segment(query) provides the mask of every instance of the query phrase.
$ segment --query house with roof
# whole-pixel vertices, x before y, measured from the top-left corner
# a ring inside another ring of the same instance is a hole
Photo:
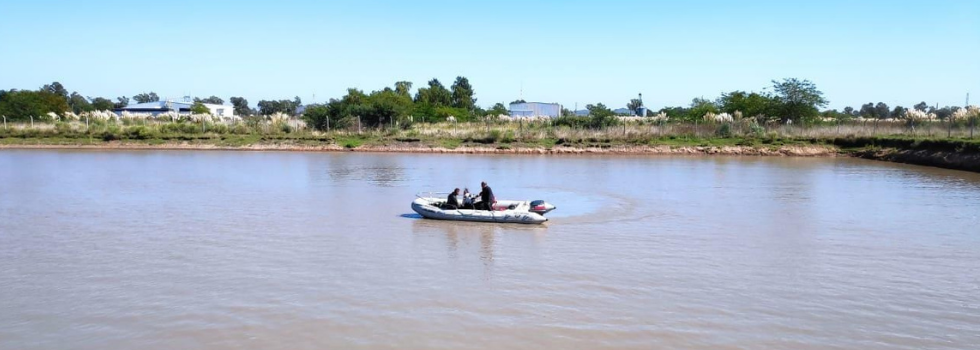
[[[113,110],[119,115],[123,112],[145,114],[156,116],[160,114],[171,112],[176,112],[179,114],[191,114],[191,108],[194,103],[188,100],[180,101],[174,101],[168,100],[164,101],[158,101],[134,104]],[[229,105],[221,105],[204,103],[203,105],[209,109],[211,115],[218,117],[230,118],[234,117],[234,107]]]

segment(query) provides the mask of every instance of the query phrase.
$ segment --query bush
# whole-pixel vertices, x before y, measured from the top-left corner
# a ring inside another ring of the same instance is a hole
[[[121,138],[115,133],[109,130],[101,132],[100,138],[104,141],[108,142],[109,141],[119,140]]]
[[[732,136],[731,128],[730,124],[726,123],[724,123],[717,127],[715,134],[716,136],[724,138],[728,138]]]
[[[142,140],[156,138],[156,133],[144,126],[129,127],[125,134],[127,138],[131,139]]]

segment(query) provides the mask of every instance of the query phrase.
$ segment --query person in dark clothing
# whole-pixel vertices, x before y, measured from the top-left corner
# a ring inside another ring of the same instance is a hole
[[[481,202],[485,210],[493,211],[493,205],[496,201],[493,193],[491,188],[487,184],[486,182],[481,182],[481,187],[482,189],[480,193]]]
[[[451,193],[449,195],[446,202],[445,207],[448,209],[458,209],[460,206],[460,204],[457,197],[458,196],[460,191],[459,188],[455,188],[455,190]]]

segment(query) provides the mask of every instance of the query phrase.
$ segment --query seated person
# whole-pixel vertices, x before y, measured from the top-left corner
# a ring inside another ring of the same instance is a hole
[[[457,197],[458,196],[460,191],[459,188],[455,188],[453,192],[449,194],[449,195],[446,202],[443,207],[443,209],[458,209],[460,206],[460,204]]]
[[[465,188],[463,194],[463,200],[462,209],[475,209],[474,203],[473,200],[474,196],[468,191],[468,188]]]

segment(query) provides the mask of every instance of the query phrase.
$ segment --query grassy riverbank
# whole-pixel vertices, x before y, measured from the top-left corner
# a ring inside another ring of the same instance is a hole
[[[528,153],[551,154],[603,153],[618,154],[706,154],[816,156],[852,155],[867,158],[927,165],[980,172],[980,140],[964,138],[940,138],[936,136],[897,135],[879,136],[839,136],[781,130],[766,132],[711,132],[716,126],[706,130],[673,128],[669,133],[644,126],[601,130],[531,127],[508,125],[419,125],[403,129],[318,132],[293,128],[287,125],[267,126],[178,124],[108,124],[92,125],[60,123],[54,124],[19,125],[0,130],[0,148],[121,148],[342,151],[461,153]]]

